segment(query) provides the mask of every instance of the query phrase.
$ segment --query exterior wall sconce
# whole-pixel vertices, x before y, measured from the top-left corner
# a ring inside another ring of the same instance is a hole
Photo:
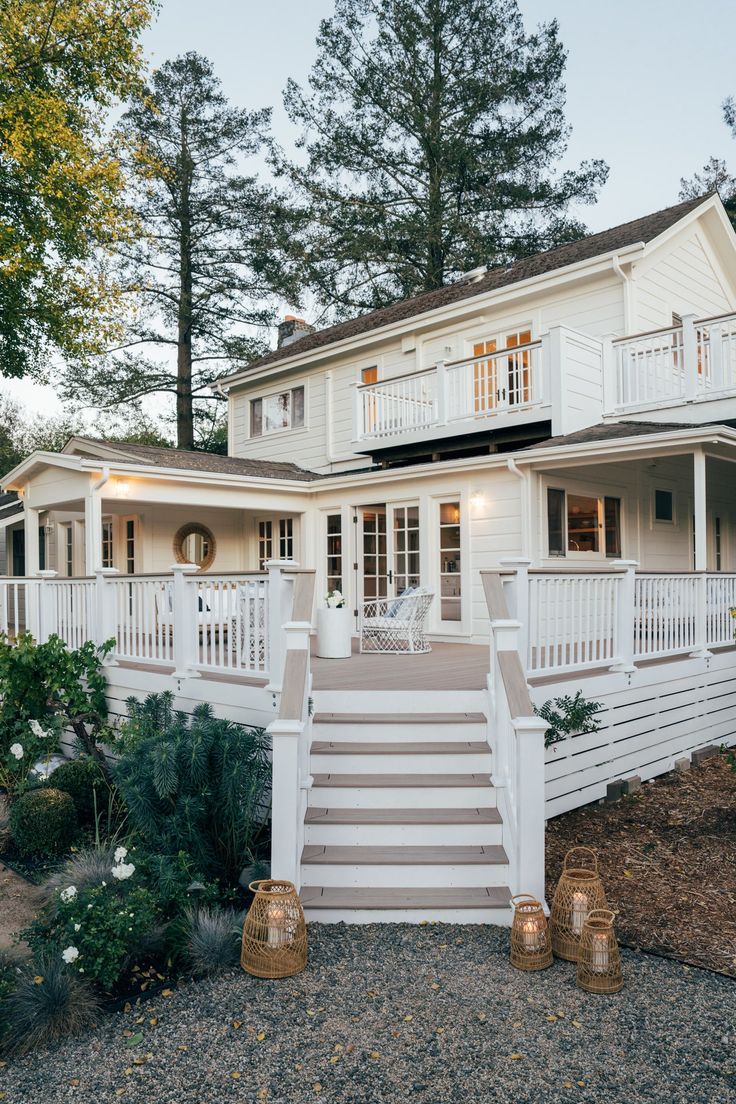
[[[486,503],[486,497],[482,491],[475,491],[470,495],[469,502],[472,513],[476,515],[481,512]]]
[[[120,479],[116,481],[117,496],[124,498],[128,496],[130,491],[130,485],[127,479]]]

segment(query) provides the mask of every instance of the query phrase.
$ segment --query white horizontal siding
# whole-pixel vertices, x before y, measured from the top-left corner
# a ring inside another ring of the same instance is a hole
[[[728,282],[709,253],[699,232],[693,231],[685,240],[677,242],[653,256],[652,263],[640,272],[635,272],[635,296],[637,319],[634,329],[640,332],[671,326],[673,312],[682,315],[690,313],[703,317],[729,312],[733,304],[733,292],[729,290]]]

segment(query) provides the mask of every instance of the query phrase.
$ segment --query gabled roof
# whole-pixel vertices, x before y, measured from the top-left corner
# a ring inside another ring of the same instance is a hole
[[[200,451],[192,451],[134,443],[105,441],[100,439],[75,436],[67,443],[62,451],[66,455],[84,456],[93,459],[117,459],[132,464],[182,470],[249,476],[255,478],[287,479],[307,481],[317,478],[316,474],[289,462],[231,457]]]
[[[456,282],[439,289],[427,292],[309,334],[267,354],[244,368],[222,378],[221,382],[227,382],[287,359],[421,315],[441,307],[475,297],[608,254],[612,254],[633,246],[650,242],[711,198],[711,194],[682,202],[654,213],[521,260],[508,266],[491,269],[481,278],[473,282]]]

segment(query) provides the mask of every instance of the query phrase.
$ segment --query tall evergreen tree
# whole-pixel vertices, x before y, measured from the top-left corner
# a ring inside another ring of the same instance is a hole
[[[725,160],[711,156],[704,166],[700,173],[696,173],[689,179],[681,178],[679,197],[684,200],[697,197],[711,191],[718,192],[731,222],[736,230],[736,177],[731,173]],[[733,97],[728,97],[723,103],[721,109],[723,119],[730,131],[732,137],[736,139],[736,102]]]
[[[334,16],[320,23],[317,57],[306,90],[290,80],[284,100],[290,119],[301,128],[302,160],[292,163],[276,152],[276,171],[289,178],[304,206],[295,251],[306,284],[341,314],[440,287],[463,272],[483,264],[498,265],[574,238],[584,231],[571,212],[576,203],[592,203],[608,172],[605,163],[594,159],[568,171],[555,171],[568,143],[563,76],[566,58],[554,20],[527,34],[516,0],[336,0]]]
[[[95,370],[71,370],[64,383],[66,395],[103,407],[139,402],[158,392],[175,398],[177,442],[180,448],[194,448],[196,411],[218,399],[207,390],[229,357],[249,359],[262,349],[261,329],[273,321],[267,298],[279,283],[269,246],[271,191],[240,171],[242,162],[259,151],[267,137],[270,110],[247,111],[230,106],[208,59],[189,52],[155,70],[148,86],[135,98],[120,124],[120,142],[128,152],[132,207],[141,229],[136,243],[122,245],[122,267],[129,308],[126,340]],[[211,428],[210,416],[202,412],[201,421]]]

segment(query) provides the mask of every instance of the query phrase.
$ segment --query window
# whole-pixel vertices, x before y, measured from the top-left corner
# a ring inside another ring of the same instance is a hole
[[[102,568],[113,568],[113,524],[111,519],[107,519],[102,521]]]
[[[327,515],[327,588],[328,592],[335,590],[343,591],[342,566],[342,519],[340,514]]]
[[[293,518],[281,518],[279,521],[279,557],[282,559],[294,559],[293,522]]]
[[[440,503],[439,523],[440,527],[440,614],[442,621],[461,621],[461,538],[460,519],[461,515],[459,502]]]
[[[12,530],[12,554],[13,576],[25,576],[25,530],[22,528]]]
[[[571,554],[583,554],[602,555],[613,558],[621,557],[621,501],[618,497],[587,495],[572,493],[556,488],[547,488],[547,499],[548,556],[561,557]]]
[[[273,545],[272,532],[273,528],[271,520],[259,521],[258,528],[258,544],[259,568],[263,570],[265,563],[273,558]]]
[[[283,392],[252,400],[250,408],[250,437],[256,437],[286,429],[302,428],[305,423],[305,387],[301,386]]]
[[[135,549],[135,519],[127,519],[125,529],[125,544],[126,574],[135,574],[135,562],[136,558]]]
[[[714,519],[714,549],[715,571],[722,571],[722,535],[721,518],[717,516]]]
[[[39,561],[39,570],[46,570],[46,537],[45,526],[39,526],[38,535]]]
[[[654,514],[655,522],[674,524],[674,495],[672,491],[666,490],[656,489],[654,493]]]
[[[67,577],[73,576],[74,570],[73,541],[73,526],[69,524],[64,527],[64,542],[65,564],[65,572]]]

